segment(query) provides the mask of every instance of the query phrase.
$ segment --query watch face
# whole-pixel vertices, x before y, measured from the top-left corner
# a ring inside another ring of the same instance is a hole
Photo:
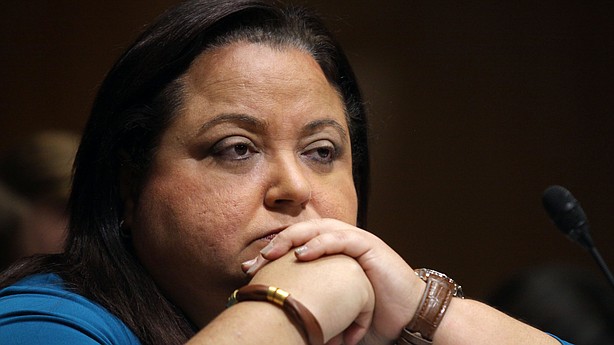
[[[453,280],[446,275],[440,272],[431,269],[421,268],[414,271],[423,281],[427,281],[428,277],[436,277],[444,281],[448,282],[452,291],[452,296],[457,297],[464,298],[464,292],[462,291],[462,287]]]

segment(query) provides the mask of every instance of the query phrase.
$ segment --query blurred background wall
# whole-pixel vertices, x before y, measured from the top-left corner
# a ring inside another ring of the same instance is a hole
[[[372,189],[368,227],[387,241],[415,267],[433,267],[458,279],[471,297],[484,298],[503,280],[529,267],[555,262],[584,266],[599,273],[588,253],[559,234],[544,214],[540,200],[542,191],[552,183],[567,186],[580,201],[592,222],[594,238],[606,262],[614,266],[614,50],[614,9],[610,2],[557,1],[479,2],[468,3],[405,0],[367,1],[337,1],[315,0],[305,2],[323,13],[353,62],[371,111],[372,139]],[[32,0],[0,2],[0,149],[19,142],[25,135],[40,129],[82,130],[96,89],[108,68],[141,29],[174,0],[103,1]]]

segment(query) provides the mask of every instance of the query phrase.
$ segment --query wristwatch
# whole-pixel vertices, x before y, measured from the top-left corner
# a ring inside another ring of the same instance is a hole
[[[452,298],[453,297],[465,298],[462,289],[455,281],[444,274],[434,270],[422,268],[414,271],[427,285],[421,300],[412,320],[404,327],[397,342],[398,345],[408,344],[413,345],[427,345],[432,344],[433,336],[443,317]]]

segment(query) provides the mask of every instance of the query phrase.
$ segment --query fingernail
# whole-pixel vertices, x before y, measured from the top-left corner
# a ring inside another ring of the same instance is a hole
[[[260,255],[256,258],[256,262],[247,270],[246,274],[249,275],[253,274],[254,273],[260,268],[264,265],[269,262],[269,261],[265,259]]]
[[[269,253],[273,248],[274,247],[273,242],[271,242],[266,246],[259,252],[263,255],[265,255]]]
[[[241,267],[244,272],[248,272],[246,271],[253,266],[256,262],[256,258],[253,258],[253,259],[246,261],[241,264]]]
[[[308,250],[309,248],[305,245],[304,245],[295,249],[295,254],[300,256],[301,255],[305,254]]]

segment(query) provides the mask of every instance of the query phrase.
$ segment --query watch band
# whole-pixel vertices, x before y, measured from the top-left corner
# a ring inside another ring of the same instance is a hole
[[[433,336],[443,317],[453,296],[463,297],[462,288],[451,279],[442,273],[433,270],[423,269],[419,269],[415,272],[420,278],[426,281],[427,285],[419,305],[412,319],[407,326],[403,329],[399,338],[396,344],[427,345],[432,344]]]

